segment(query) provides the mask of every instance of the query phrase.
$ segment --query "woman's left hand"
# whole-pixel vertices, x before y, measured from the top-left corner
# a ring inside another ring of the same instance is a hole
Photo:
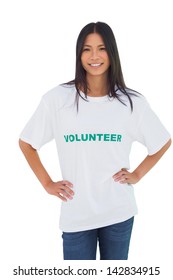
[[[138,176],[133,172],[131,173],[124,168],[122,168],[121,171],[118,172],[112,176],[115,182],[118,182],[122,184],[136,184],[139,180]]]

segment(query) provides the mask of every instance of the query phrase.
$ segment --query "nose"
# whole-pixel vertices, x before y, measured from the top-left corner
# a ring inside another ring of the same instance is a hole
[[[95,59],[99,57],[98,52],[97,50],[92,50],[91,55],[91,59]]]

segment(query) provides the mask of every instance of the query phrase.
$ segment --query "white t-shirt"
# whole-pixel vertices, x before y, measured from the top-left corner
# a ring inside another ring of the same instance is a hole
[[[115,98],[114,99],[107,96],[99,97],[88,97],[86,101],[79,97],[79,111],[77,112],[75,100],[76,96],[76,90],[74,86],[66,86],[59,85],[44,95],[37,109],[19,137],[24,141],[32,145],[34,149],[39,149],[45,144],[55,138],[63,180],[68,180],[74,185],[73,189],[75,193],[73,199],[62,203],[60,219],[60,229],[66,232],[71,232],[87,230],[106,226],[127,220],[137,213],[137,208],[134,193],[133,186],[129,184],[121,184],[113,180],[112,176],[123,168],[130,169],[129,158],[132,142],[137,141],[146,146],[149,156],[160,150],[165,143],[170,139],[170,135],[150,107],[145,98],[141,95],[131,97],[133,102],[133,113],[131,110],[129,102],[126,96],[119,91],[118,93],[126,106]],[[85,98],[84,92],[80,94]]]

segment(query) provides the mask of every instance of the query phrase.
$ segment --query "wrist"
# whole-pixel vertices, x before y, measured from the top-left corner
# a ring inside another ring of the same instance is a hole
[[[132,173],[133,176],[135,180],[135,183],[139,182],[143,176],[141,176],[140,172],[139,172],[136,170],[135,169]]]
[[[46,190],[47,190],[47,187],[48,189],[50,185],[54,183],[53,182],[52,179],[51,179],[47,180],[47,181],[42,183],[43,188]]]

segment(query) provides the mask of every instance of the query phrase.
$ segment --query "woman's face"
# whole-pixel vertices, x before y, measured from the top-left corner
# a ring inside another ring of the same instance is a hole
[[[98,33],[92,33],[87,36],[85,40],[81,57],[81,62],[83,67],[86,71],[88,76],[89,75],[94,76],[107,75],[110,64],[109,58],[102,38]]]

